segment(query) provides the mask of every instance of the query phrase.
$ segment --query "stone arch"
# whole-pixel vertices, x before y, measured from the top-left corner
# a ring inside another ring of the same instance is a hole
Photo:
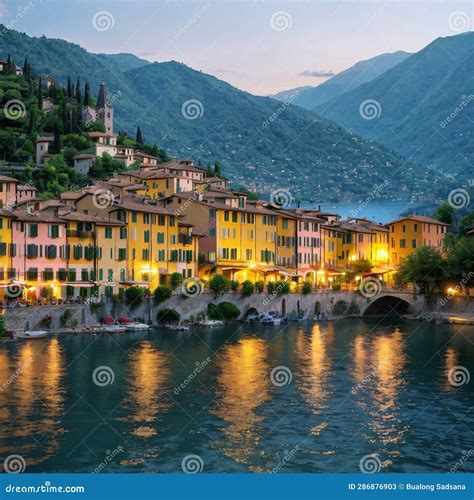
[[[388,295],[384,295],[377,298],[367,305],[363,313],[364,316],[399,316],[408,312],[411,304],[406,300],[396,296]]]
[[[314,305],[314,317],[317,318],[319,317],[322,311],[321,310],[321,305],[320,301],[316,301]]]
[[[259,314],[258,310],[254,307],[249,307],[244,314],[242,318],[243,320],[247,320],[250,316],[254,316],[252,315],[258,316]]]
[[[283,297],[281,304],[281,315],[284,317],[286,317],[287,313],[286,299],[284,298]]]

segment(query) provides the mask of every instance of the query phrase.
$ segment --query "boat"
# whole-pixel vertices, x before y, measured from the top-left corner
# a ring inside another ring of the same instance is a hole
[[[204,319],[199,321],[198,321],[197,325],[199,326],[206,327],[213,327],[222,326],[226,323],[223,322],[225,321],[208,319]]]
[[[115,324],[106,324],[104,328],[106,333],[119,333],[127,331],[127,326],[123,325]]]
[[[149,330],[150,328],[151,327],[147,324],[139,322],[132,322],[124,325],[127,330],[140,331]]]
[[[259,316],[256,314],[249,314],[244,320],[244,322],[257,322],[259,320]]]
[[[282,319],[280,316],[270,313],[263,313],[259,315],[259,317],[258,321],[263,324],[281,325]]]
[[[164,326],[167,329],[173,331],[187,331],[189,330],[189,326],[183,325],[176,325],[168,324]]]
[[[26,330],[24,331],[15,333],[14,336],[15,338],[30,339],[35,339],[44,338],[48,336],[48,331],[42,330]]]
[[[124,325],[128,325],[134,322],[130,319],[125,317],[120,317],[117,321],[119,324]]]

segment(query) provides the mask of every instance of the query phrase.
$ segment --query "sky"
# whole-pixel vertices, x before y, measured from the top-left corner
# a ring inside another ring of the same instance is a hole
[[[283,1],[263,0],[104,0],[0,0],[0,22],[8,27],[32,35],[60,38],[77,43],[90,51],[109,53],[129,52],[151,61],[176,60],[226,81],[241,89],[260,95],[271,95],[277,92],[301,86],[316,86],[357,62],[383,53],[401,50],[415,53],[437,37],[454,35],[474,29],[474,2],[469,0],[390,0],[346,1],[292,0]]]

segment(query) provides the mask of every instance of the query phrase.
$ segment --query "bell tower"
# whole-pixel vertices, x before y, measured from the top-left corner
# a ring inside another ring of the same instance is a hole
[[[113,134],[113,106],[112,102],[109,98],[108,90],[106,85],[103,80],[100,87],[96,105],[96,113],[97,121],[103,124],[105,128],[105,132],[108,134]]]

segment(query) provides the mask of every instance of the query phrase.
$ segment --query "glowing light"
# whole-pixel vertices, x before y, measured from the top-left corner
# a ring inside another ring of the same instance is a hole
[[[355,278],[355,281],[360,281],[361,280],[361,276],[355,276],[354,280]]]
[[[255,263],[251,263],[250,265],[249,263],[249,267],[250,269],[254,269],[256,266],[256,264]]]

